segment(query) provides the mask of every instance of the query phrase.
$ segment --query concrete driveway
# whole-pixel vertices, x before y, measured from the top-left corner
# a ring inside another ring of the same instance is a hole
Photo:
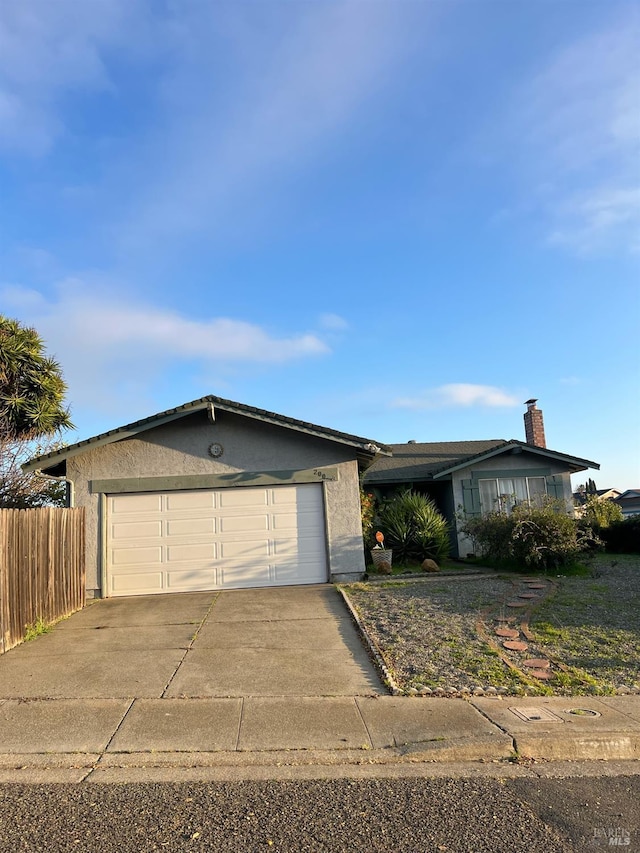
[[[358,696],[385,693],[338,592],[329,585],[308,586],[120,598],[97,601],[57,625],[52,632],[0,655],[0,699],[31,698],[176,698],[187,697]]]

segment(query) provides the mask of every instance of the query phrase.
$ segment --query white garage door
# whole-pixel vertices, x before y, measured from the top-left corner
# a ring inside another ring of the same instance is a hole
[[[321,484],[307,484],[264,488],[244,487],[225,489],[113,495],[108,497],[107,548],[107,583],[109,596],[314,583],[327,581],[324,514]]]

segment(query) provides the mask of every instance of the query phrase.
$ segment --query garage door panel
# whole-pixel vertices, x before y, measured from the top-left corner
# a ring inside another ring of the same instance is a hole
[[[258,531],[263,532],[269,530],[269,515],[247,515],[243,514],[236,516],[229,516],[220,518],[220,532],[225,533],[250,532]]]
[[[290,556],[294,558],[305,559],[310,555],[316,555],[323,552],[324,548],[324,541],[323,537],[316,536],[302,537],[293,542],[287,538],[273,538],[274,553],[280,556]]]
[[[212,517],[207,517],[203,518],[175,519],[166,521],[166,533],[167,537],[182,537],[191,538],[202,535],[211,535],[216,533],[216,519]]]
[[[115,540],[138,540],[148,538],[156,538],[162,535],[162,523],[159,519],[155,521],[121,522],[112,523],[111,528],[111,537]]]
[[[284,563],[279,565],[277,569],[277,583],[283,585],[305,583],[315,583],[319,573],[323,571],[323,566],[319,565],[317,561],[306,562],[297,560],[295,563]]]
[[[318,553],[324,553],[325,540],[323,536],[309,536],[307,537],[303,537],[298,540],[298,556],[303,559],[309,557],[307,556],[312,555],[317,559]]]
[[[282,514],[274,514],[273,519],[273,529],[288,535],[295,531],[299,535],[304,535],[309,532],[317,532],[318,526],[316,513],[302,513],[297,515],[294,513],[284,513]]]
[[[305,497],[303,497],[299,489],[295,486],[284,486],[272,489],[270,489],[273,506],[283,506],[287,504],[296,506],[305,504]]]
[[[169,511],[177,511],[195,509],[209,509],[215,507],[215,493],[203,490],[202,491],[182,492],[174,492],[166,494],[166,506]]]
[[[185,591],[322,582],[327,581],[324,513],[321,484],[307,484],[298,486],[252,487],[145,495],[120,495],[108,497],[107,587],[114,596],[170,591]]]
[[[252,562],[251,564],[242,563],[236,564],[230,563],[225,565],[221,572],[221,586],[228,588],[249,588],[259,586],[269,586],[273,585],[273,576],[268,563],[256,563]]]
[[[178,592],[200,591],[204,589],[214,589],[219,586],[218,579],[219,572],[214,568],[210,568],[206,570],[186,570],[182,571],[178,570],[173,570],[167,571],[165,576],[166,584],[166,591]]]
[[[235,508],[244,508],[259,507],[263,508],[268,505],[268,490],[247,488],[233,488],[218,492],[219,498],[219,507],[224,510]]]
[[[111,511],[112,517],[122,513],[129,515],[133,513],[140,513],[157,512],[161,511],[162,505],[162,499],[161,495],[154,494],[134,495],[127,494],[127,495],[114,496],[110,498],[111,504]]]
[[[115,575],[111,578],[111,592],[117,594],[125,595],[138,594],[143,594],[163,591],[163,572],[148,571],[150,572]]]
[[[294,531],[298,529],[299,518],[295,512],[288,513],[274,514],[273,519],[273,526],[275,530],[290,531]]]
[[[259,542],[249,541],[225,542],[220,543],[220,559],[226,560],[253,558],[269,557],[269,540],[257,541]]]
[[[121,566],[125,567],[128,565],[146,563],[151,565],[162,562],[162,546],[155,547],[123,548],[113,549],[112,554],[112,562],[114,566]]]
[[[172,545],[166,548],[166,561],[173,563],[177,562],[200,561],[210,561],[216,558],[216,543],[203,543],[201,544],[194,544]]]

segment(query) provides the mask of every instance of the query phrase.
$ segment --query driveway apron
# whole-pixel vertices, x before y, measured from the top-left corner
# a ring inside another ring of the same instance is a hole
[[[56,626],[52,632],[0,655],[0,699],[49,698],[140,698],[314,696],[353,696],[385,693],[338,592],[330,585],[320,585],[108,599],[96,602]]]
[[[193,645],[167,690],[166,696],[351,696],[385,692],[363,646],[342,600],[334,588],[326,585],[228,591],[220,593]]]

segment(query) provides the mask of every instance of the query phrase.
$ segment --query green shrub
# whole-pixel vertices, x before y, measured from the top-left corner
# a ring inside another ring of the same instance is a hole
[[[547,501],[541,508],[524,503],[515,507],[510,514],[495,512],[465,520],[461,531],[471,537],[483,556],[498,564],[516,564],[534,570],[556,569],[574,563],[581,553],[600,543],[589,527],[579,524],[567,514],[563,504],[556,501]]]
[[[615,553],[640,553],[640,515],[628,517],[620,521],[614,522],[600,531],[600,535],[604,542],[606,550]]]
[[[511,545],[511,540],[513,532],[513,520],[511,516],[499,511],[493,511],[481,516],[463,519],[462,532],[473,540],[476,548],[482,557],[487,557],[499,563],[507,562],[513,557]]]
[[[448,556],[450,550],[449,525],[430,498],[409,489],[385,501],[380,509],[378,518],[380,528],[385,537],[385,545],[393,549],[395,557],[401,562],[412,560],[422,561],[425,557],[440,562]]]
[[[619,505],[615,503],[611,500],[598,498],[597,495],[590,495],[587,498],[582,510],[581,519],[588,525],[602,530],[608,527],[613,523],[623,520],[622,510]]]

